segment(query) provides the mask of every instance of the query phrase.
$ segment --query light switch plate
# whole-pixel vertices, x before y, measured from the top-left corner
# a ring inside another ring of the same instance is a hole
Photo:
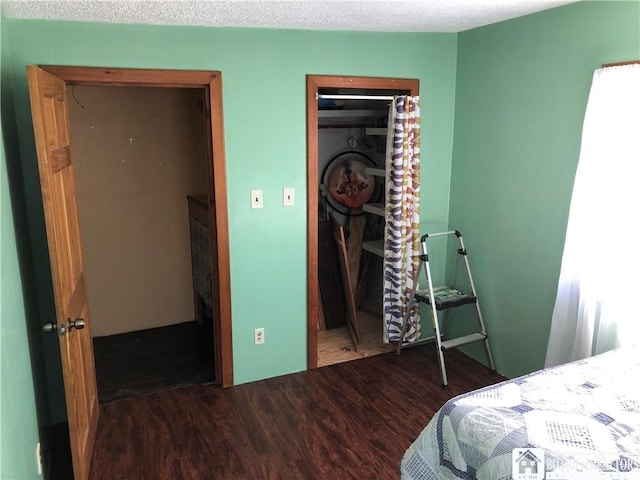
[[[283,206],[294,206],[295,204],[295,189],[291,187],[288,187],[283,189]]]
[[[263,208],[263,190],[252,190],[250,191],[251,197],[251,207],[254,208]]]

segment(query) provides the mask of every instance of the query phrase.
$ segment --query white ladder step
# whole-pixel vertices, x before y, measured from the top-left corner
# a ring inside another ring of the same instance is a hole
[[[482,333],[474,333],[472,334],[448,340],[441,342],[441,346],[443,350],[444,350],[467,344],[485,340],[487,336]]]

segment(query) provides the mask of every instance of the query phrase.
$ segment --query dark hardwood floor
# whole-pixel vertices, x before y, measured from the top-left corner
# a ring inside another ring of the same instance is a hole
[[[99,401],[103,403],[119,399],[177,387],[214,381],[214,358],[211,319],[202,326],[198,326],[194,321],[150,329],[102,337],[97,337],[93,339]]]
[[[405,450],[447,399],[470,390],[502,381],[502,377],[457,351],[447,352],[447,363],[450,385],[446,388],[441,387],[439,370],[434,345],[405,349],[400,356],[390,353],[224,389],[217,386],[190,386],[102,404],[91,470],[91,480],[270,479],[394,479],[399,477],[399,463]]]

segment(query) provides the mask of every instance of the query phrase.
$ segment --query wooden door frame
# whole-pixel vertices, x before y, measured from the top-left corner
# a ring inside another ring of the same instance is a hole
[[[210,104],[206,107],[210,110],[211,146],[212,162],[208,165],[209,193],[209,224],[216,227],[211,233],[216,236],[217,251],[212,253],[212,258],[217,258],[217,270],[213,276],[219,280],[212,283],[217,290],[212,297],[220,299],[214,307],[215,311],[212,317],[219,319],[214,326],[216,380],[224,387],[233,386],[232,328],[231,314],[230,271],[225,149],[224,142],[222,91],[222,76],[220,71],[195,71],[113,68],[68,66],[39,65],[39,67],[61,79],[68,85],[150,87],[185,88],[200,88],[209,89]]]
[[[411,95],[419,95],[419,80],[377,77],[336,76],[321,75],[307,75],[306,79],[307,87],[307,365],[309,369],[317,368],[318,364],[318,316],[319,298],[318,275],[318,185],[319,176],[318,171],[318,107],[317,94],[319,89],[328,88],[376,89],[383,90],[400,90],[407,91]]]

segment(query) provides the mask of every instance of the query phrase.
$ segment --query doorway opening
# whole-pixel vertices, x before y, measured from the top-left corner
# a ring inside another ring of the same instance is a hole
[[[42,69],[64,81],[67,86],[146,87],[158,88],[199,89],[203,90],[203,98],[205,149],[207,168],[207,214],[210,231],[210,246],[212,271],[213,331],[216,382],[225,387],[233,386],[230,278],[227,197],[222,100],[222,76],[220,72],[207,71],[155,70],[114,68],[86,67],[42,66]]]
[[[204,88],[67,86],[69,118],[85,271],[89,292],[98,396],[102,402],[190,384],[215,383],[215,375],[210,256],[208,227],[193,218],[191,197],[201,199],[201,209],[206,212],[208,186],[204,99]]]
[[[70,141],[67,88],[78,86],[141,87],[201,89],[203,101],[207,189],[204,202],[211,270],[211,314],[213,321],[213,350],[216,382],[225,387],[233,385],[228,222],[222,104],[222,81],[220,72],[123,69],[86,67],[28,66],[27,70],[43,204],[56,313],[55,321],[44,326],[45,331],[56,335],[59,343],[68,423],[68,435],[74,474],[78,478],[87,478],[95,439],[98,415],[94,354],[91,338],[91,321],[82,255],[83,240],[79,226],[78,200],[72,151],[74,147]],[[46,466],[52,452],[44,448],[43,457]],[[129,144],[133,145],[135,138],[130,136]]]
[[[383,248],[387,126],[390,99],[397,95],[418,95],[419,81],[410,79],[320,76],[308,75],[307,80],[308,253],[308,367],[312,368],[338,363],[393,350],[393,346],[383,343],[382,283],[382,268]]]

